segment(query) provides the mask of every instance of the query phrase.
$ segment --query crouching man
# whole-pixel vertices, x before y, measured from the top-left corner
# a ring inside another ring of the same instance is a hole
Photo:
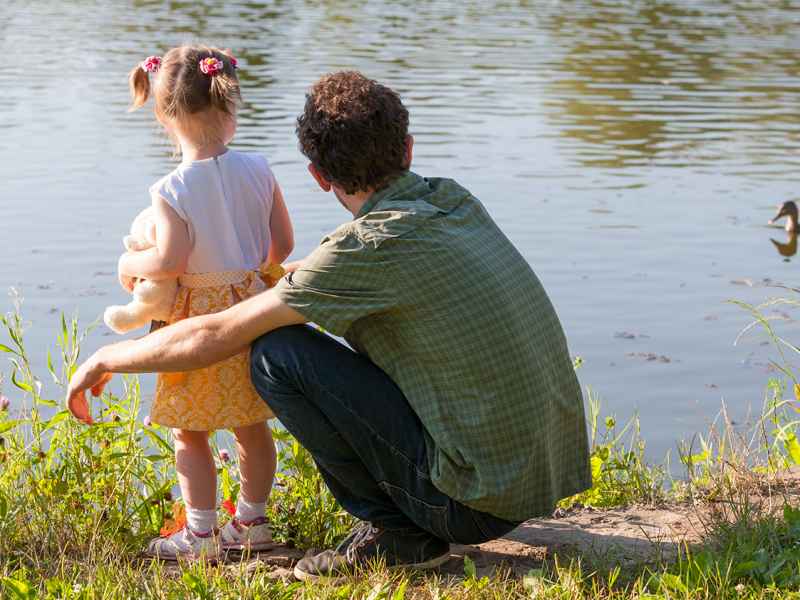
[[[251,346],[251,375],[254,387],[283,424],[312,455],[329,489],[345,510],[363,521],[339,547],[300,561],[294,571],[298,579],[338,578],[371,561],[382,560],[389,569],[426,569],[441,565],[450,557],[449,543],[475,544],[501,537],[525,520],[552,513],[558,501],[592,486],[583,399],[556,312],[532,269],[470,192],[452,180],[421,176],[409,171],[414,140],[408,133],[408,112],[395,92],[353,71],[323,76],[307,93],[305,110],[296,123],[301,152],[310,160],[309,171],[322,189],[333,194],[354,217],[326,237],[316,249],[272,289],[219,314],[185,320],[137,340],[103,348],[84,364],[71,382],[69,396],[85,417],[84,389],[99,393],[112,372],[175,371],[193,369],[221,360]],[[347,341],[352,350],[307,324],[309,320]]]

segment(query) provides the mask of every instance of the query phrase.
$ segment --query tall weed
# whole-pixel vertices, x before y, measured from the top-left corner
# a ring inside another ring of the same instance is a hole
[[[26,323],[20,318],[20,300],[15,301],[15,310],[0,318],[8,339],[0,343],[0,352],[9,362],[9,370],[0,374],[0,391],[13,398],[9,407],[0,410],[0,570],[63,564],[65,557],[99,565],[126,553],[140,551],[173,517],[176,501],[180,503],[170,430],[140,419],[141,391],[137,377],[121,376],[122,390],[93,399],[93,414],[99,415],[94,426],[86,426],[72,419],[64,404],[67,384],[79,365],[81,343],[92,327],[80,333],[76,319],[63,318],[58,338],[60,365],[47,351],[47,368],[53,384],[43,385],[33,370],[23,339]],[[341,509],[327,489],[309,454],[283,429],[273,431],[279,446],[280,465],[269,507],[276,539],[305,547],[331,545],[344,537],[354,520]],[[220,495],[234,506],[241,484],[235,461],[218,460]],[[229,516],[220,508],[221,521]]]

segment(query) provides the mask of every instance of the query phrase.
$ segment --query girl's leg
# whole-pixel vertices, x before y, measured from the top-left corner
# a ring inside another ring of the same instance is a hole
[[[234,517],[221,528],[222,548],[226,550],[256,551],[267,550],[274,545],[268,520],[266,516],[266,504],[271,488],[276,468],[276,451],[270,430],[266,422],[233,429],[239,453],[239,465],[242,485]]]
[[[211,432],[194,431],[173,429],[173,435],[176,451],[176,458],[178,477],[182,494],[187,510],[216,510],[216,465],[208,441]]]
[[[276,448],[267,422],[263,422],[252,425],[233,429],[234,436],[237,442],[241,480],[241,497],[249,503],[258,504],[267,502],[272,485],[276,469]]]
[[[177,429],[173,429],[178,477],[182,494],[186,508],[186,527],[177,531],[169,536],[156,538],[150,541],[147,551],[149,555],[175,561],[180,557],[200,558],[212,562],[217,562],[220,555],[220,546],[216,532],[216,466],[208,443],[209,433]]]

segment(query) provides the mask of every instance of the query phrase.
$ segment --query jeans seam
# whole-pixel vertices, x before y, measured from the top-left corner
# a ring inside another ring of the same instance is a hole
[[[356,412],[352,410],[340,399],[326,387],[316,380],[313,376],[304,374],[303,377],[325,391],[328,395],[337,401],[342,409],[346,410],[378,439],[395,453],[404,459],[419,475],[430,479],[430,475],[420,471],[415,462],[410,459],[386,440],[364,421],[360,417]],[[300,375],[300,370],[292,365],[269,363],[274,367],[290,370]]]
[[[443,506],[439,507],[429,504],[409,494],[406,490],[399,486],[394,485],[386,481],[382,481],[378,483],[379,487],[387,491],[385,488],[391,488],[400,492],[410,501],[418,505],[419,506],[432,511],[438,515],[446,513],[447,507]]]
[[[471,508],[469,508],[471,514],[482,534],[489,540],[496,539],[496,538],[488,528],[486,524],[483,520],[479,512]]]
[[[406,490],[401,487],[393,485],[386,481],[382,481],[377,484],[390,498],[393,498],[388,488],[394,489],[403,494],[408,501],[416,505],[434,513],[441,527],[442,521],[447,509],[446,507],[437,507],[429,504],[409,494]],[[404,528],[403,530],[391,530],[400,535],[409,535],[415,531]],[[447,531],[445,527],[444,531]]]

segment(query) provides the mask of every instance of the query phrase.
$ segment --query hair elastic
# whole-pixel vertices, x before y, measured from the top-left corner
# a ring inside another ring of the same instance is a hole
[[[218,60],[214,58],[208,58],[201,60],[199,64],[201,71],[205,74],[212,76],[217,73],[221,71],[223,67],[223,63]]]
[[[163,60],[162,57],[150,56],[145,59],[142,63],[142,70],[149,71],[155,73]]]

